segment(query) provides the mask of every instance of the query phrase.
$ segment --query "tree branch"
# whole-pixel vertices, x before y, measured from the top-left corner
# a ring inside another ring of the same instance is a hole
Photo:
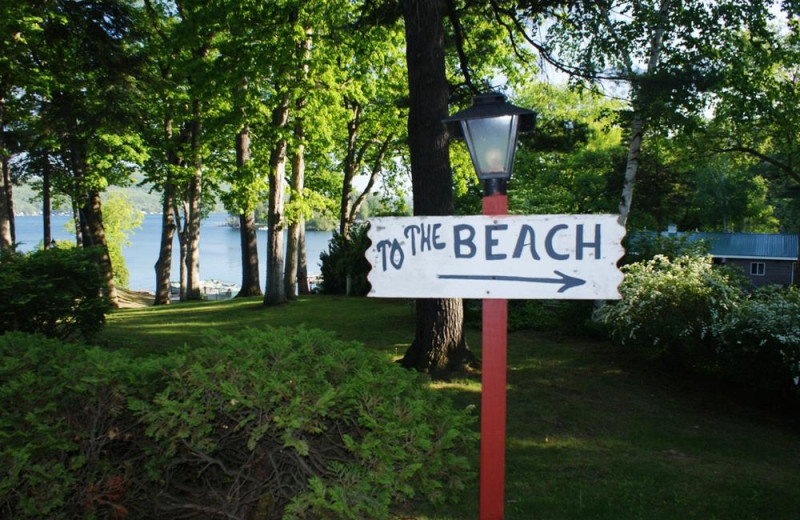
[[[455,6],[454,0],[447,0],[448,17],[454,29],[454,36],[457,52],[459,57],[460,67],[466,84],[474,94],[480,93],[473,83],[471,78],[471,74],[469,70],[468,58],[464,49],[464,35],[463,30],[458,13]]]
[[[505,28],[508,34],[516,55],[521,57],[514,35],[517,31],[523,39],[539,53],[540,58],[562,72],[574,77],[578,77],[592,81],[606,80],[613,81],[630,80],[630,77],[616,74],[602,74],[595,70],[567,64],[555,57],[550,49],[544,44],[537,41],[528,33],[519,17],[512,10],[501,8],[496,0],[489,0],[496,20],[501,26]],[[507,17],[511,22],[510,24],[503,20],[503,16]]]
[[[371,191],[375,183],[378,176],[382,170],[382,164],[391,142],[394,138],[394,134],[389,134],[382,143],[378,153],[372,165],[370,176],[369,180],[365,188],[353,203],[350,210],[349,216],[349,221],[353,222],[357,213],[364,201]]]

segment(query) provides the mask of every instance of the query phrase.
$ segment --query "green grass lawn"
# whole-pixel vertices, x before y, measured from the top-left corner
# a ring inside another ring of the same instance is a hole
[[[735,402],[716,387],[682,380],[630,361],[608,343],[523,331],[509,334],[507,483],[505,511],[507,520],[552,519],[736,519],[800,520],[800,432],[782,419]],[[206,329],[235,330],[243,327],[302,326],[334,331],[340,339],[356,340],[387,356],[387,362],[403,354],[414,332],[414,308],[410,302],[359,298],[314,296],[277,308],[263,308],[259,298],[114,311],[100,340],[109,345],[134,347],[147,352],[162,351],[196,341]],[[415,504],[401,517],[416,520],[472,520],[478,517],[478,483],[476,479],[456,507],[434,511]],[[480,375],[434,385],[453,397],[456,406],[479,405]],[[480,354],[479,331],[468,331],[471,348]]]

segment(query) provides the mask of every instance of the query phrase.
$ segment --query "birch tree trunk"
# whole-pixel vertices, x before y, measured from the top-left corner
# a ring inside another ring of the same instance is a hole
[[[301,203],[304,196],[305,166],[305,129],[304,112],[307,102],[305,96],[301,95],[295,102],[296,117],[293,132],[297,144],[292,157],[291,192],[296,201]],[[290,223],[288,230],[288,241],[284,279],[286,297],[290,300],[296,300],[298,293],[298,271],[300,230],[306,225],[302,208],[297,213],[296,219]],[[305,38],[297,43],[296,52],[298,62],[302,64],[300,70],[300,79],[304,83],[308,80],[309,62],[311,53],[312,35],[311,28],[305,27]]]
[[[75,197],[71,197],[72,215],[73,222],[75,233],[76,247],[83,248],[83,238],[82,227],[79,208]]]
[[[634,89],[633,98],[634,117],[631,126],[631,140],[629,144],[622,195],[619,207],[619,214],[618,221],[622,227],[626,225],[632,206],[635,184],[645,127],[645,121],[640,104],[640,95],[638,89]],[[670,5],[670,0],[662,0],[659,11],[658,24],[654,30],[649,51],[649,56],[646,74],[649,76],[654,75],[658,67],[663,45],[663,37],[668,19],[668,12]],[[628,74],[633,77],[633,65],[631,57],[627,54],[624,58]]]
[[[301,210],[296,219],[288,226],[288,242],[286,257],[286,265],[284,279],[286,296],[290,300],[296,300],[298,292],[298,274],[300,229],[305,227],[305,219]],[[291,190],[292,196],[301,199],[303,198],[305,167],[304,152],[305,146],[302,142],[303,134],[302,123],[299,119],[295,126],[295,137],[299,138],[297,147],[292,159],[292,167]]]
[[[173,208],[173,212],[176,228],[178,232],[179,246],[179,282],[180,292],[179,297],[181,301],[186,301],[187,278],[188,280],[187,269],[188,243],[188,207],[186,201],[181,201],[182,209],[178,204],[177,197]]]

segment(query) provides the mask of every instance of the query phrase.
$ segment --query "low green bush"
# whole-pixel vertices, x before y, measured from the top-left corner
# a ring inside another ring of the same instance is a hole
[[[465,453],[476,450],[469,412],[454,410],[446,397],[428,387],[418,374],[406,371],[358,344],[337,341],[328,333],[308,330],[272,329],[263,331],[248,329],[232,335],[213,334],[201,343],[172,354],[143,357],[18,333],[0,335],[0,468],[0,518],[201,518],[388,519],[391,507],[416,497],[438,503],[457,498],[466,480],[472,476]]]
[[[454,496],[470,473],[463,452],[473,448],[467,413],[453,411],[449,402],[420,382],[418,374],[406,371],[354,343],[344,343],[321,331],[280,329],[264,331],[246,330],[232,336],[219,334],[209,338],[209,345],[188,352],[180,370],[174,371],[167,387],[151,403],[139,402],[135,407],[163,451],[164,485],[160,497],[161,507],[173,511],[214,510],[234,518],[323,518],[354,519],[387,518],[390,505],[420,495],[438,503]]]
[[[50,337],[66,338],[89,337],[100,330],[105,322],[105,314],[109,309],[109,303],[102,293],[104,282],[98,268],[98,251],[91,249],[69,248],[54,248],[47,250],[39,250],[26,254],[4,251],[0,255],[0,333],[11,330],[40,333]]]
[[[136,396],[143,398],[155,391],[159,374],[165,365],[163,359],[135,360],[122,352],[114,352],[17,332],[10,332],[0,336],[0,468],[0,518],[29,519],[116,518],[149,516],[148,496],[153,493],[140,475],[150,442],[144,435],[144,428],[127,408],[128,398]]]

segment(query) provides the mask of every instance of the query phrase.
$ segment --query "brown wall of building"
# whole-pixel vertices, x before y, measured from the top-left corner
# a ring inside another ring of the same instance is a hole
[[[792,282],[793,261],[769,260],[726,259],[724,263],[728,265],[734,265],[742,269],[746,275],[755,286],[759,287],[770,284],[776,284],[786,286],[790,285]],[[764,275],[755,275],[751,274],[751,263],[764,263]]]

